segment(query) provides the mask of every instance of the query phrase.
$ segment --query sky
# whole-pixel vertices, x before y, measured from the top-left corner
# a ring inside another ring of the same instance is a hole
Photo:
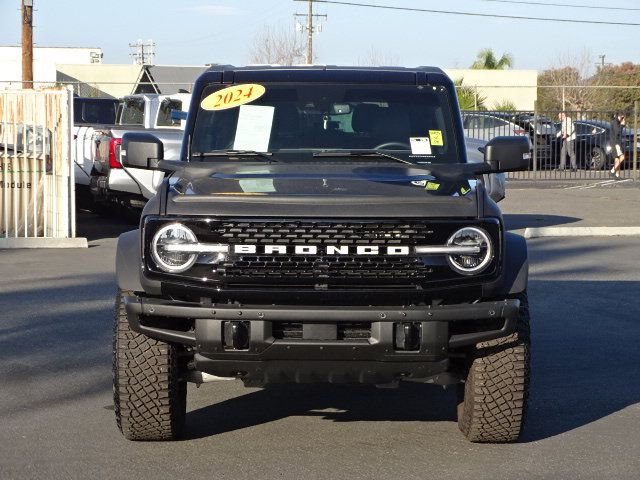
[[[640,27],[557,23],[457,16],[428,13],[393,11],[340,5],[316,4],[315,12],[328,15],[321,32],[313,40],[317,64],[356,65],[373,50],[397,64],[406,66],[431,65],[447,68],[465,68],[470,66],[480,48],[492,48],[498,55],[508,51],[515,59],[515,68],[541,70],[558,63],[559,59],[573,52],[588,52],[596,63],[598,55],[606,54],[606,62],[617,63],[628,61],[640,63],[640,50],[637,46]],[[294,13],[306,13],[307,4],[288,0],[108,0],[35,0],[34,42],[41,46],[99,47],[103,49],[105,63],[131,63],[129,44],[140,38],[154,40],[156,44],[156,64],[185,64],[226,63],[241,65],[249,62],[249,52],[257,34],[266,27],[294,28]],[[363,3],[508,15],[640,23],[640,0],[536,0],[540,2],[639,8],[634,12],[534,5],[530,3],[514,4],[483,0],[359,0]],[[0,45],[17,45],[20,41],[19,0],[0,0]]]

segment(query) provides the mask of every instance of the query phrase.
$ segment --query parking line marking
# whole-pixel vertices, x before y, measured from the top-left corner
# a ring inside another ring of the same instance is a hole
[[[554,237],[571,237],[594,236],[640,236],[640,227],[529,227],[525,229],[525,238]]]

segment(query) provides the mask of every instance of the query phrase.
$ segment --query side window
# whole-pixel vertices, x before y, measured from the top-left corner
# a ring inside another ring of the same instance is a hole
[[[124,101],[124,105],[123,105],[119,124],[124,125],[144,125],[144,99],[129,99]]]
[[[158,115],[157,125],[163,127],[173,127],[180,126],[180,120],[172,120],[171,115],[173,110],[180,111],[182,110],[182,102],[178,100],[170,99],[166,99],[161,102]]]
[[[495,117],[490,117],[488,116],[484,118],[484,124],[483,128],[500,129],[504,129],[507,125],[508,127],[508,122],[505,121]]]
[[[575,123],[574,126],[577,135],[585,135],[590,133],[590,127],[584,124],[580,123]],[[567,129],[569,129],[569,125],[567,125]]]
[[[466,120],[467,124],[466,124],[465,128],[470,129],[479,129],[483,128],[483,117],[475,115],[470,115],[472,116],[468,116]]]

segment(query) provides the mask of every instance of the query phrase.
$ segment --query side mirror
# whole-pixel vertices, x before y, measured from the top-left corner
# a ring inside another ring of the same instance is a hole
[[[132,132],[123,134],[121,149],[121,162],[124,167],[138,168],[143,169],[158,169],[159,162],[163,160],[164,151],[163,144],[158,138],[151,134],[139,132]]]
[[[487,143],[485,147],[484,160],[489,166],[491,172],[506,172],[527,170],[529,168],[531,159],[531,148],[529,138],[524,136],[505,136],[501,137],[496,137]]]

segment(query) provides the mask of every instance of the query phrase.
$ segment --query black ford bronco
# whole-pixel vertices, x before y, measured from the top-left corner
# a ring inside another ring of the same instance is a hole
[[[128,133],[123,138],[121,158],[124,167],[166,171],[166,179],[142,213],[139,229],[120,236],[117,249],[117,294],[113,349],[114,397],[117,423],[124,436],[135,441],[177,438],[185,422],[187,382],[203,383],[232,378],[252,387],[285,382],[353,383],[395,387],[400,380],[458,386],[458,425],[468,440],[480,442],[516,441],[521,431],[528,393],[530,340],[527,295],[528,260],[525,239],[506,231],[499,208],[487,193],[485,175],[527,169],[530,151],[527,137],[498,137],[483,147],[484,162],[473,163],[468,159],[454,83],[438,68],[246,67],[218,66],[201,75],[194,88],[180,161],[163,161],[162,143],[148,133]]]

